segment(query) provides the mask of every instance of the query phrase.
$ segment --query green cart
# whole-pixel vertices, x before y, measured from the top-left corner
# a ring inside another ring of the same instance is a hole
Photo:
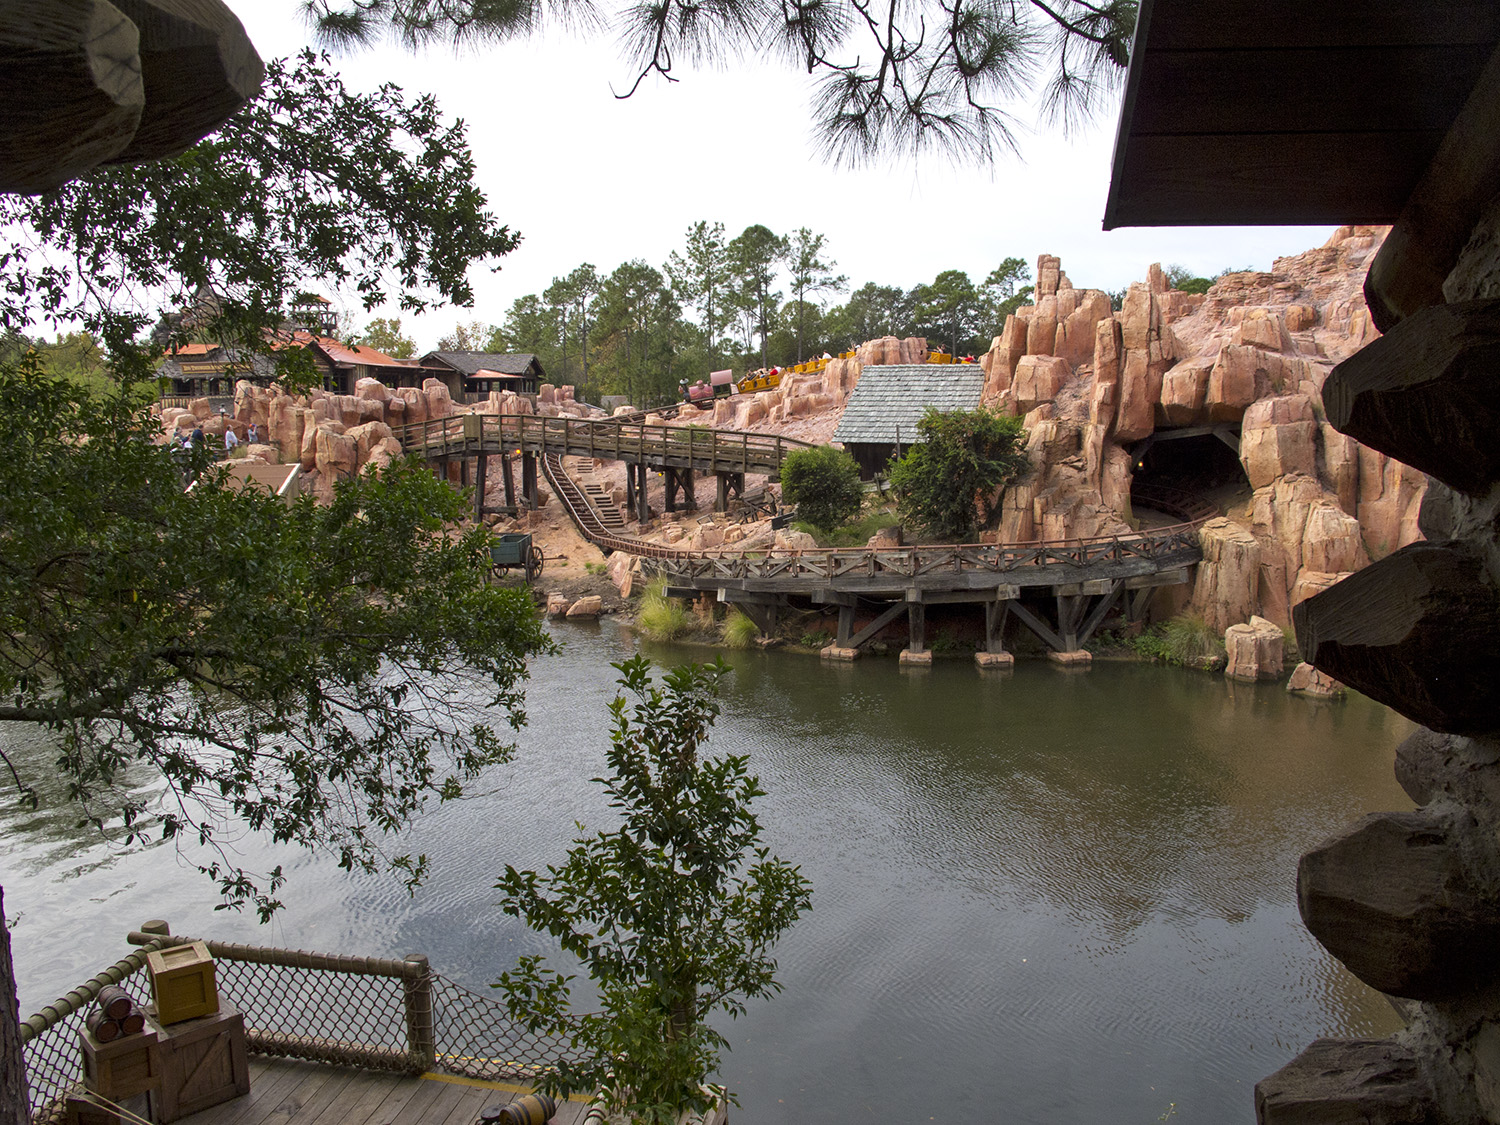
[[[530,533],[502,533],[491,546],[491,572],[497,576],[505,574],[513,567],[519,567],[523,569],[527,582],[531,582],[543,572],[544,557],[540,547],[534,546]]]

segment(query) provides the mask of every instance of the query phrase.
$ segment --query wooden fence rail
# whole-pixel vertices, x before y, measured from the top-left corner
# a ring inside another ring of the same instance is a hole
[[[786,437],[685,426],[648,425],[643,421],[590,420],[519,415],[488,415],[468,414],[430,420],[396,428],[394,432],[404,449],[431,459],[514,452],[581,456],[715,472],[776,474],[786,455],[796,449],[811,448],[811,444]]]

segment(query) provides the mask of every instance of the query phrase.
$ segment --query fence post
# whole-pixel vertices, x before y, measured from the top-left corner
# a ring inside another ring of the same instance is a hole
[[[428,958],[421,954],[409,954],[404,959],[406,964],[415,968],[413,974],[403,978],[408,1049],[414,1064],[422,1071],[430,1071],[435,1065],[435,1044],[433,1019],[431,971]]]

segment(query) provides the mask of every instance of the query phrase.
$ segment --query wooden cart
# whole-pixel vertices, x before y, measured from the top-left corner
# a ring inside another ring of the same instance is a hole
[[[531,533],[502,533],[491,546],[491,572],[497,576],[505,574],[513,567],[519,567],[523,569],[527,582],[531,582],[543,572],[544,557],[540,547],[533,545]]]

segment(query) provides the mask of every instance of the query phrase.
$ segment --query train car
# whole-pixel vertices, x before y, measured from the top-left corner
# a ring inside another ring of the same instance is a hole
[[[710,382],[712,397],[727,397],[735,393],[737,389],[733,380],[733,374],[731,370],[726,369],[710,373]]]
[[[711,404],[714,397],[714,390],[711,385],[703,381],[699,380],[686,388],[686,401],[701,408]]]

